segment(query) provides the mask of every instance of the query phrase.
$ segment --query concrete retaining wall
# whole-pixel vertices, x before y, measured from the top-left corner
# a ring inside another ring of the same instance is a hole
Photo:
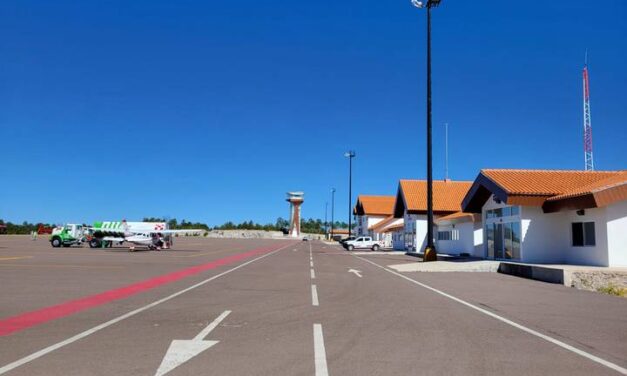
[[[250,238],[273,239],[296,239],[287,236],[279,231],[272,231],[250,230],[214,230],[207,232],[206,237],[213,238]],[[324,239],[324,235],[318,234],[302,234],[301,238],[305,236],[311,239]]]

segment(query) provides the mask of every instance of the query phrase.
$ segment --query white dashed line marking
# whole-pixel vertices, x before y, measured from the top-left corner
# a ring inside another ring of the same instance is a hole
[[[313,324],[314,348],[315,374],[315,376],[328,376],[327,362],[326,357],[326,352],[325,348],[322,328],[321,324]]]
[[[317,289],[316,285],[312,285],[311,287],[312,301],[312,305],[315,306],[319,306],[319,303]]]

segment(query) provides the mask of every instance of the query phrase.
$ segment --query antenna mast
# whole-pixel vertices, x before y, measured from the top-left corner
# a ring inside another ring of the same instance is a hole
[[[585,62],[583,70],[583,110],[584,142],[585,171],[594,171],[593,152],[592,137],[591,116],[590,112],[589,89],[589,79],[587,63],[587,51],[586,49]]]

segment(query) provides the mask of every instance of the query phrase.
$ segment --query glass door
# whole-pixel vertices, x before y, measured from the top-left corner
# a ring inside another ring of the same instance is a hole
[[[516,221],[517,222],[495,223],[486,224],[487,252],[487,257],[494,259],[520,259],[520,247],[521,237],[520,222]]]
[[[495,258],[494,251],[494,228],[493,224],[486,224],[485,227],[487,242],[487,258],[493,259]]]
[[[494,237],[495,235],[494,244],[494,252],[495,258],[499,259],[500,258],[504,258],[504,241],[503,237],[504,233],[503,228],[504,228],[502,223],[494,223]]]

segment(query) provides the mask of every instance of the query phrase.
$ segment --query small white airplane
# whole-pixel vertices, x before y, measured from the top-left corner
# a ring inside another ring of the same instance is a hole
[[[206,230],[201,229],[189,229],[173,230],[167,229],[166,223],[138,222],[127,222],[124,220],[120,222],[103,222],[91,229],[94,235],[89,245],[93,248],[100,247],[105,242],[109,242],[109,244],[116,242],[120,244],[127,242],[133,244],[129,247],[129,251],[134,251],[136,246],[146,247],[150,250],[170,249],[173,244],[173,234],[180,234],[200,233]]]

